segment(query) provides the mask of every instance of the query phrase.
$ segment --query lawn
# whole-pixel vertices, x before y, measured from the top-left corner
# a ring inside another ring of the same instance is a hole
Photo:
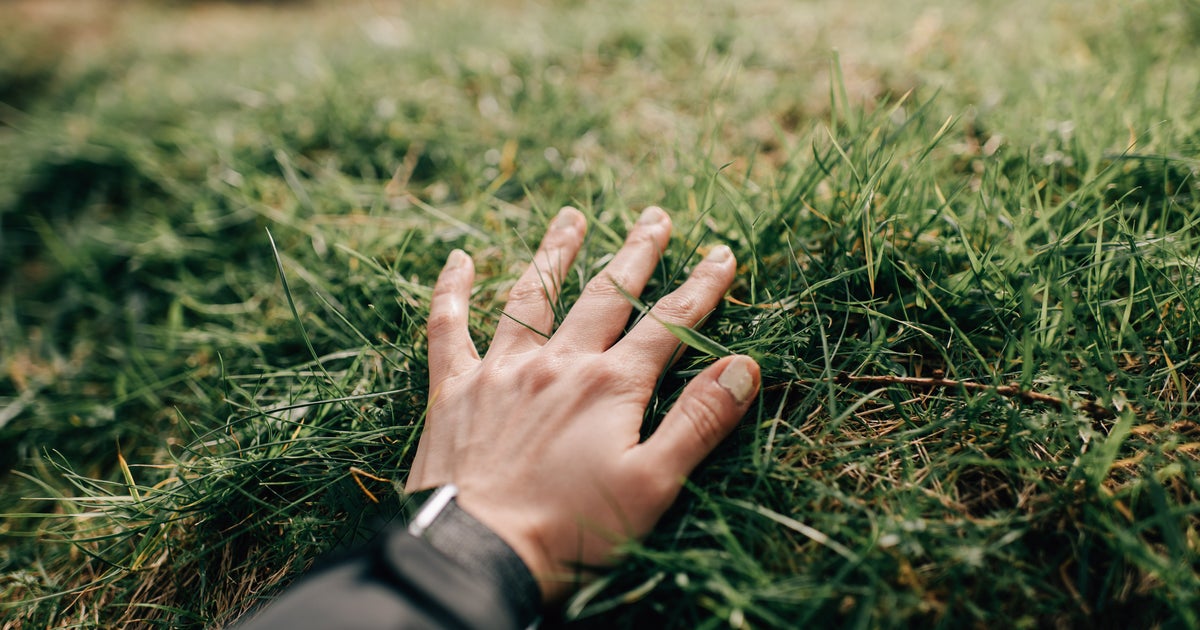
[[[763,391],[742,426],[703,466],[652,537],[628,548],[625,563],[552,614],[548,626],[701,628],[890,627],[1197,627],[1200,623],[1200,42],[1200,4],[1193,0],[947,2],[730,0],[638,2],[120,2],[101,0],[12,0],[0,4],[0,578],[0,628],[224,625],[281,589],[322,553],[352,544],[413,507],[402,491],[427,402],[425,320],[432,283],[447,253],[458,246],[474,254],[478,275],[472,335],[484,346],[510,287],[557,208],[570,203],[589,216],[589,238],[565,285],[565,304],[602,265],[645,205],[669,209],[677,229],[644,299],[668,293],[710,246],[728,243],[740,261],[738,281],[699,333],[733,351],[754,355],[763,367]],[[713,360],[701,342],[665,374],[645,417],[650,431],[690,377]]]

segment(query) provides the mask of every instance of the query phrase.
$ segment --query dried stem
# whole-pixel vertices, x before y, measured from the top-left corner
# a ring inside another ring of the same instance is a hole
[[[996,386],[980,383],[950,379],[943,376],[925,377],[907,377],[890,375],[872,376],[860,376],[844,374],[837,377],[840,382],[880,385],[905,385],[927,389],[948,388],[957,388],[969,391],[991,392],[1004,397],[1019,399],[1028,402],[1044,403],[1061,407],[1080,410],[1098,419],[1112,418],[1116,415],[1112,410],[1093,400],[1070,401],[1053,395],[1023,389],[1016,385],[1006,385]]]

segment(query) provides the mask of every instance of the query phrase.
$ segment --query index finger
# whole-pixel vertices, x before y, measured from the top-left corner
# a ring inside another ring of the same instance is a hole
[[[445,378],[464,371],[480,360],[469,333],[468,322],[470,293],[474,277],[474,267],[470,256],[461,250],[452,251],[434,287],[427,327],[430,380],[430,387],[432,392]]]

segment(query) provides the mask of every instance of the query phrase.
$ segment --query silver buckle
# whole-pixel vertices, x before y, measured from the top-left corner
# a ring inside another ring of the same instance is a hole
[[[448,484],[437,489],[422,506],[408,527],[408,532],[415,537],[421,537],[456,496],[459,489],[453,484]]]

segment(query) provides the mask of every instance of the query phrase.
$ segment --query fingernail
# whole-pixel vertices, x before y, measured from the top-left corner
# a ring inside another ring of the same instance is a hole
[[[727,245],[718,245],[709,251],[709,252],[705,258],[706,261],[717,263],[727,262],[732,256],[732,251]]]
[[[647,225],[661,222],[665,217],[665,212],[661,209],[651,205],[643,210],[637,222],[640,225]]]
[[[729,362],[718,377],[717,382],[724,389],[740,404],[746,402],[754,393],[755,385],[750,366],[753,364],[753,359],[739,355]]]
[[[455,249],[449,255],[445,266],[446,270],[462,268],[469,261],[469,257],[462,249]]]
[[[557,214],[550,227],[553,230],[561,230],[574,227],[577,221],[576,215],[573,209],[569,207],[563,207]]]

